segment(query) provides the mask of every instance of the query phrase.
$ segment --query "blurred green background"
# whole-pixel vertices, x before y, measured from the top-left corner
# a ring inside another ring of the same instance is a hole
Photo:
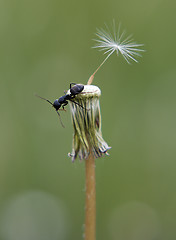
[[[71,150],[73,129],[71,124],[69,106],[66,113],[62,112],[62,119],[66,128],[62,128],[54,111],[48,104],[34,97],[34,92],[53,101],[63,95],[63,91],[69,89],[69,82],[86,83],[89,77],[104,58],[103,53],[91,48],[94,44],[96,28],[105,27],[104,22],[111,26],[113,18],[118,25],[121,21],[122,29],[126,29],[128,34],[132,33],[136,42],[145,44],[145,52],[137,64],[128,65],[122,58],[113,54],[94,79],[94,84],[101,88],[102,129],[104,138],[112,148],[109,157],[96,160],[97,198],[97,239],[106,240],[176,240],[176,124],[176,95],[175,40],[176,36],[175,23],[176,18],[175,13],[176,3],[171,0],[165,1],[157,0],[141,1],[137,0],[81,1],[31,0],[0,0],[0,101],[1,105],[0,136],[0,240],[70,240],[83,238],[84,220],[84,162],[76,161],[73,165],[67,155]]]

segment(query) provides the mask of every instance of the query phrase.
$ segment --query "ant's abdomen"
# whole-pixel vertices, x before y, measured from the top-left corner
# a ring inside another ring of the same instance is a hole
[[[78,84],[74,85],[70,90],[70,92],[72,95],[76,95],[82,92],[84,88],[84,85],[80,84]]]

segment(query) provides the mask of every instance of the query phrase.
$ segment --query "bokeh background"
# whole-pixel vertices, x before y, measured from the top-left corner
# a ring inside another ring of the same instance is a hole
[[[137,0],[81,1],[29,0],[0,0],[0,157],[0,240],[70,240],[83,238],[84,220],[84,161],[72,163],[66,154],[71,151],[73,129],[72,129],[69,106],[66,113],[62,112],[62,119],[66,128],[62,128],[54,111],[48,104],[34,96],[34,92],[53,101],[63,95],[63,91],[69,89],[69,82],[86,83],[89,77],[104,58],[102,53],[93,48],[96,28],[104,27],[106,22],[110,27],[114,19],[129,34],[133,33],[134,39],[139,43],[144,43],[145,52],[139,62],[128,65],[122,57],[118,57],[114,54],[97,74],[93,83],[101,88],[102,129],[104,138],[112,148],[109,157],[96,160],[97,198],[97,239],[106,240],[176,240],[176,234],[176,89],[175,42],[176,35],[175,24],[176,18],[175,13],[176,3],[171,0],[166,1],[158,0],[141,1]]]

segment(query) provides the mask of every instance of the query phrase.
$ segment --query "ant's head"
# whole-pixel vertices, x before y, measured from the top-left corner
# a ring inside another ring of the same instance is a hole
[[[52,105],[53,105],[53,107],[57,110],[55,111],[60,110],[58,109],[62,106],[61,105],[58,100],[57,98]]]

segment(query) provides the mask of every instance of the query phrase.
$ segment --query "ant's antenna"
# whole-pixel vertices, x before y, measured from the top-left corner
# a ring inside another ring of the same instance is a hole
[[[49,100],[40,96],[36,94],[35,95],[35,96],[40,98],[46,101],[52,105],[53,107],[53,103]]]
[[[59,117],[60,122],[63,128],[65,128],[65,127],[61,119],[61,117],[58,111],[56,110],[57,113]]]
[[[53,107],[53,103],[49,100],[40,96],[36,94],[35,95],[36,97],[40,97],[39,98],[44,100],[51,104]],[[62,122],[61,117],[57,109],[56,111],[59,117],[60,122],[63,128],[64,127],[65,128],[64,124]]]
[[[114,51],[113,51],[108,54],[108,55],[99,66],[95,71],[90,77],[87,83],[87,85],[91,85],[95,75],[101,67],[107,60],[111,55]]]

